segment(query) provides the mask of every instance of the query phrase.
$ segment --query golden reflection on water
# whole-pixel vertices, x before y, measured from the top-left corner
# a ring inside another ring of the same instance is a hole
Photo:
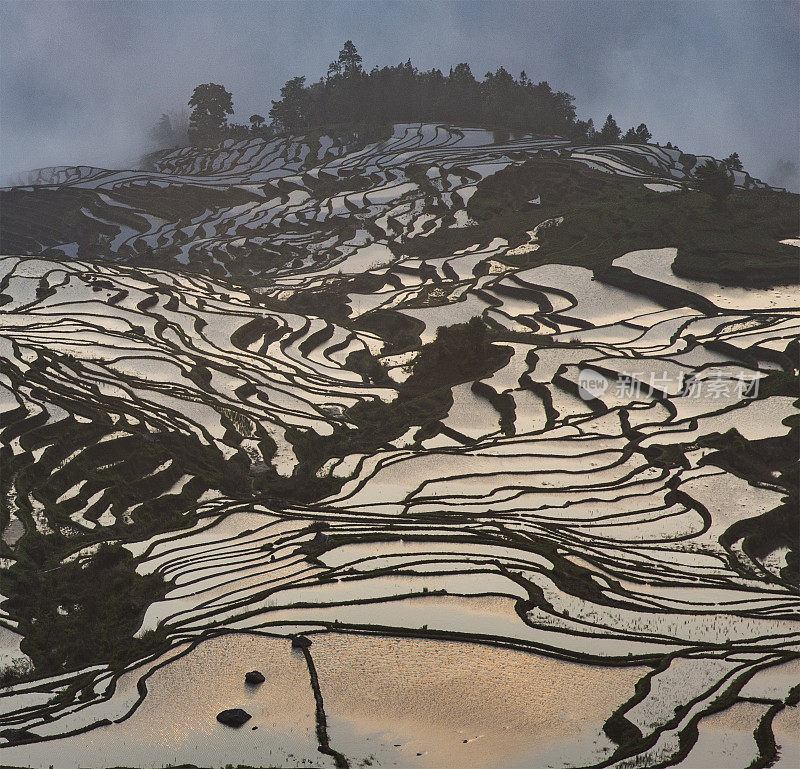
[[[205,641],[187,655],[155,672],[147,681],[148,696],[128,720],[54,743],[17,747],[0,755],[0,760],[26,765],[67,769],[114,766],[153,767],[189,763],[201,766],[222,766],[229,764],[296,766],[329,766],[317,750],[315,703],[303,654],[291,650],[289,640],[238,634],[230,634]],[[220,710],[241,706],[253,716],[240,730],[227,727],[215,721]],[[243,682],[246,671],[258,668],[267,678],[259,687],[250,687]]]
[[[217,738],[245,732],[261,722],[279,729],[286,726],[283,722],[287,712],[296,710],[299,722],[304,715],[312,731],[314,709],[304,657],[291,651],[289,641],[246,635],[226,635],[202,643],[185,657],[166,667],[148,682],[148,696],[132,719],[136,726],[144,722],[168,744],[178,744],[198,739],[203,735],[213,735]],[[216,716],[221,710],[241,706],[255,717],[244,729],[235,732],[217,723]],[[244,684],[244,674],[251,669],[259,669],[267,678],[264,685],[254,687]],[[299,692],[308,692],[304,708]]]
[[[357,766],[372,755],[371,766],[432,769],[527,769],[590,763],[607,756],[612,746],[602,734],[602,725],[614,709],[632,695],[635,682],[649,670],[642,667],[606,668],[561,661],[519,651],[458,642],[334,633],[313,635],[312,655],[319,675],[331,745]],[[232,633],[203,642],[184,657],[157,671],[147,682],[148,696],[129,720],[54,743],[15,747],[0,757],[23,765],[71,769],[104,766],[150,767],[186,763],[202,766],[236,765],[302,767],[330,767],[333,760],[317,751],[314,700],[304,655],[291,650],[289,640]],[[232,729],[215,722],[219,710],[243,706],[253,717],[242,729]],[[258,687],[246,687],[243,674],[252,669],[261,670],[267,681]]]
[[[754,730],[770,705],[761,703],[737,702],[726,709],[703,718],[698,722],[698,738],[688,756],[677,765],[682,769],[712,769],[719,767],[749,766],[758,756],[759,752],[754,736]]]
[[[635,682],[648,671],[645,667],[604,668],[565,662],[518,651],[457,642],[329,634],[317,638],[312,648],[328,717],[331,743],[354,760],[373,754],[390,766],[463,767],[531,767],[531,761],[569,753],[571,743],[582,740],[598,741],[594,749],[609,745],[601,733],[603,722],[615,708],[633,694]]]

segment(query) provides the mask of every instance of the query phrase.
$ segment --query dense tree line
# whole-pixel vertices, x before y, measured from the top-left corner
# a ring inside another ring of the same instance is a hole
[[[393,66],[375,67],[368,72],[364,70],[361,58],[351,40],[347,41],[325,76],[315,83],[307,84],[304,76],[291,79],[281,88],[280,99],[273,101],[269,113],[274,129],[291,133],[297,133],[329,126],[380,125],[398,122],[437,122],[466,125],[477,125],[547,134],[558,134],[581,140],[579,134],[587,124],[577,121],[573,96],[563,91],[554,91],[547,82],[534,83],[523,71],[517,79],[502,67],[478,81],[467,63],[458,64],[445,74],[438,69],[419,71],[410,60]]]
[[[599,130],[592,120],[577,120],[573,96],[563,91],[554,91],[546,81],[533,82],[524,71],[516,78],[502,66],[495,72],[487,72],[482,80],[476,79],[468,63],[459,63],[445,74],[438,69],[419,71],[410,60],[393,66],[376,67],[366,72],[361,57],[352,41],[347,41],[323,77],[309,85],[303,75],[286,81],[268,112],[269,120],[260,114],[252,114],[248,124],[228,123],[228,115],[233,115],[233,96],[221,85],[210,83],[197,85],[188,104],[193,110],[189,119],[188,138],[192,144],[210,145],[226,138],[270,137],[274,135],[329,131],[356,132],[363,137],[380,137],[393,122],[432,122],[468,126],[480,126],[508,132],[521,131],[551,136],[560,135],[580,144],[649,143],[653,137],[644,122],[623,132],[610,113]],[[727,170],[742,169],[738,155],[734,153],[721,163]],[[163,137],[171,136],[166,115],[155,131]],[[166,146],[168,139],[161,139],[161,145]]]
[[[269,124],[263,115],[253,114],[248,125],[227,122],[228,115],[233,114],[233,96],[222,85],[208,83],[197,86],[189,102],[193,110],[190,117],[189,138],[193,144],[210,144],[227,137],[242,138],[250,135],[269,136],[281,133],[293,134],[337,128],[369,133],[397,122],[435,122],[564,136],[581,143],[638,142],[647,141],[652,137],[643,123],[623,134],[610,114],[602,130],[596,131],[591,120],[577,121],[573,95],[562,91],[554,91],[546,81],[533,82],[524,71],[516,78],[502,66],[478,80],[467,63],[460,63],[444,74],[439,68],[420,72],[410,60],[393,66],[375,67],[368,72],[364,69],[362,59],[352,41],[347,41],[325,75],[309,85],[304,76],[293,77],[286,82],[268,112]],[[168,133],[162,125],[160,134]]]

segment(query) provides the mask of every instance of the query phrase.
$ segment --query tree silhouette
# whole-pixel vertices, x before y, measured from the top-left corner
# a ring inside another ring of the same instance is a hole
[[[517,80],[503,67],[486,75],[483,81],[477,81],[467,63],[459,63],[445,75],[440,70],[418,71],[409,60],[394,66],[375,67],[368,73],[363,70],[361,57],[352,42],[348,41],[328,70],[327,77],[309,85],[297,78],[288,81],[269,113],[273,123],[279,130],[349,128],[363,136],[374,128],[396,122],[445,122],[464,125],[489,125],[496,129],[531,131],[546,134],[572,135],[576,119],[573,96],[564,92],[554,92],[547,82],[534,83],[524,71]]]
[[[515,131],[567,137],[577,144],[618,143],[622,132],[610,113],[600,131],[596,129],[592,120],[577,120],[573,96],[563,91],[554,91],[547,81],[534,82],[524,70],[516,79],[504,66],[487,73],[482,80],[476,79],[467,63],[459,63],[444,74],[438,68],[420,72],[409,59],[393,66],[375,67],[367,73],[362,67],[363,60],[352,41],[347,40],[326,75],[310,85],[303,76],[288,79],[269,111],[270,126],[260,114],[250,117],[250,134],[268,137],[275,131],[296,134],[311,130],[327,131],[357,137],[359,141],[375,141],[386,138],[391,123],[418,122],[439,122],[465,126],[488,126],[501,138]],[[194,108],[191,123],[193,142],[217,141],[222,135],[240,136],[241,126],[226,128],[226,115],[232,114],[232,99],[222,86],[207,84],[197,87],[190,103]],[[647,143],[652,137],[645,123],[626,131],[624,142]]]
[[[697,189],[711,196],[714,206],[722,207],[734,189],[734,181],[723,163],[718,164],[712,160],[708,160],[694,171]]]
[[[460,63],[451,69],[446,80],[444,98],[441,106],[443,119],[458,122],[462,114],[476,114],[480,107],[480,87],[470,68],[469,63]]]
[[[245,139],[249,138],[250,130],[246,124],[230,123],[225,132],[225,136],[229,138],[240,139]]]
[[[224,86],[212,83],[197,85],[188,103],[193,110],[190,116],[189,133],[191,141],[195,144],[207,144],[216,142],[223,136],[228,114],[233,114],[232,94],[226,90]]]
[[[342,74],[346,76],[350,76],[362,72],[362,58],[358,53],[356,48],[352,41],[348,39],[340,51],[338,59]]]
[[[577,120],[568,133],[570,137],[576,144],[594,144],[597,140],[597,133],[593,121],[590,117],[587,121]]]
[[[288,133],[300,133],[307,127],[308,119],[308,106],[309,98],[305,88],[305,76],[291,78],[281,89],[280,100],[272,102],[272,107],[269,114],[274,123]]]
[[[725,158],[722,162],[726,167],[732,170],[737,170],[741,171],[743,169],[743,165],[737,152],[733,152],[732,154]]]
[[[611,144],[620,142],[621,130],[611,114],[609,114],[602,128],[597,136],[598,143],[603,144]]]
[[[652,137],[652,135],[645,124],[643,122],[635,128],[630,128],[623,137],[622,141],[626,143],[641,144],[645,144],[649,142]]]
[[[327,74],[328,79],[339,77],[351,77],[363,73],[362,64],[362,57],[358,53],[356,47],[351,40],[347,40],[340,51],[337,60],[333,61],[329,66]]]

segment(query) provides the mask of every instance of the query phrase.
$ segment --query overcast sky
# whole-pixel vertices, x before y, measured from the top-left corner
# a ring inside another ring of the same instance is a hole
[[[516,75],[524,68],[530,77],[575,95],[578,116],[601,122],[610,111],[623,128],[645,121],[658,142],[672,141],[686,151],[724,156],[738,150],[748,171],[772,183],[800,190],[797,166],[800,136],[800,5],[797,0],[548,0],[504,1],[384,0],[310,2],[283,0],[198,2],[179,0],[63,2],[44,0],[3,0],[0,9],[0,165],[4,174],[52,164],[126,165],[140,149],[141,138],[162,113],[184,106],[196,84],[209,81],[223,84],[234,94],[235,120],[243,123],[255,111],[265,115],[286,79],[301,74],[317,80],[347,38],[355,42],[367,68],[410,58],[418,68],[448,68],[467,60],[478,77],[502,64]]]

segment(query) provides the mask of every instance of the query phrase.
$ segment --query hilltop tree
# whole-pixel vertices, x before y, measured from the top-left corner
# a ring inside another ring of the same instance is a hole
[[[641,144],[645,144],[649,142],[652,137],[652,135],[645,124],[643,122],[635,128],[630,128],[625,134],[622,141],[626,143]]]
[[[340,51],[338,59],[342,72],[346,76],[353,75],[362,72],[362,58],[358,53],[356,48],[352,41],[348,39]]]
[[[374,140],[386,137],[386,130],[391,123],[420,122],[441,122],[465,126],[492,125],[499,140],[513,130],[568,137],[578,143],[615,143],[620,141],[621,130],[610,114],[602,130],[596,130],[592,121],[577,121],[573,95],[555,90],[546,81],[536,82],[523,70],[517,79],[504,66],[487,73],[482,80],[476,79],[467,63],[459,63],[444,74],[438,69],[419,71],[409,59],[392,66],[375,67],[367,72],[363,69],[361,57],[352,41],[347,41],[325,76],[307,85],[303,77],[290,79],[282,88],[280,98],[272,102],[269,114],[272,126],[280,132],[298,133],[311,129],[336,131]],[[647,142],[651,137],[645,125],[641,124],[629,132],[630,141]]]
[[[330,64],[328,70],[328,78],[334,78],[338,76],[350,77],[359,74],[363,73],[362,64],[362,58],[358,52],[353,42],[348,39],[340,51],[337,59]]]
[[[517,92],[518,84],[507,70],[501,66],[495,73],[487,72],[482,86],[485,108],[489,114],[504,115],[510,115],[517,107]]]
[[[597,143],[597,133],[593,121],[590,117],[587,121],[577,120],[569,133],[571,139],[577,144],[592,144]]]
[[[188,114],[185,108],[180,108],[167,113],[163,113],[157,123],[148,133],[148,140],[158,149],[165,149],[188,145]]]
[[[740,171],[743,170],[743,165],[737,152],[733,152],[733,153],[723,160],[722,164],[726,166],[728,169]]]
[[[612,144],[620,142],[621,130],[611,114],[609,114],[603,126],[597,136],[598,143],[603,144]]]
[[[468,63],[460,63],[451,69],[445,83],[445,91],[443,101],[443,119],[457,121],[459,114],[468,113],[475,113],[479,109],[480,101],[479,84],[474,76]]]
[[[190,138],[194,144],[205,144],[217,142],[223,135],[227,124],[227,115],[233,114],[232,94],[221,85],[209,83],[199,85],[195,88],[192,96],[188,103],[193,110],[190,116],[189,127]]]
[[[225,132],[225,136],[229,138],[240,139],[245,139],[249,138],[250,130],[246,124],[230,123]]]
[[[300,86],[296,79],[287,82],[269,114],[278,130],[289,131],[289,126],[354,128],[358,134],[381,136],[386,126],[393,122],[446,122],[465,125],[492,124],[499,130],[520,130],[569,135],[575,122],[574,98],[570,94],[553,91],[547,82],[534,83],[524,71],[517,80],[503,67],[487,75],[483,81],[476,80],[468,64],[460,63],[445,75],[440,70],[418,71],[409,59],[394,66],[375,67],[368,73],[363,70],[361,57],[352,42],[348,40],[330,67],[327,76],[314,83]]]
[[[732,176],[728,171],[723,163],[718,164],[712,160],[708,160],[694,171],[697,189],[711,196],[714,204],[718,207],[722,207],[734,189],[734,181]]]
[[[265,121],[264,117],[258,114],[254,114],[250,116],[249,121],[253,130],[257,130],[262,126]]]
[[[296,134],[301,133],[307,125],[309,106],[309,96],[305,87],[305,76],[300,76],[290,79],[281,89],[279,101],[272,101],[272,106],[269,113],[273,122],[286,132]]]

